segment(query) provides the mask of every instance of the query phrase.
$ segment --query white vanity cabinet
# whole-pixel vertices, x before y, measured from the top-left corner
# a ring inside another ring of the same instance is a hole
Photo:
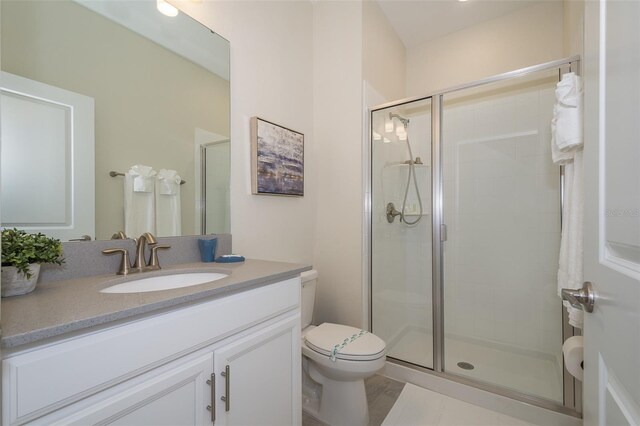
[[[300,356],[300,278],[288,280],[88,333],[9,353],[3,360],[3,405],[2,424],[36,424],[199,425],[293,425],[301,423]]]

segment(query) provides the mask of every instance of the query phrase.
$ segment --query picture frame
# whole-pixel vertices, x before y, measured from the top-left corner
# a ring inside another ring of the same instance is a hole
[[[252,195],[275,195],[297,197],[304,197],[304,134],[257,117],[251,117],[251,160],[252,182]]]

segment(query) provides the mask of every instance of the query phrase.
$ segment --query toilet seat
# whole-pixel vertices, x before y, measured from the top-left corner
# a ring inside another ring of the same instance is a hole
[[[307,333],[304,338],[307,347],[312,350],[327,357],[331,357],[333,351],[337,344],[339,347],[346,339],[351,340],[334,355],[338,359],[356,361],[368,361],[377,359],[385,355],[385,342],[374,334],[368,332],[362,333],[361,329],[339,324],[324,323],[319,326],[314,328]]]

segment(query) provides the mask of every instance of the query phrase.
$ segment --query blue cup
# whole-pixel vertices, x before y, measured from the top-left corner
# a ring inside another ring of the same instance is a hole
[[[201,262],[213,262],[215,258],[215,255],[217,247],[217,238],[210,239],[199,239],[198,241],[201,257]]]

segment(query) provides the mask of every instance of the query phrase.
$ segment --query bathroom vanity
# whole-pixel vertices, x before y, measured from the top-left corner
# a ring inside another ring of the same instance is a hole
[[[262,424],[281,425],[301,423],[300,356],[300,272],[310,268],[301,265],[247,260],[244,264],[207,267],[201,263],[168,268],[143,276],[209,271],[229,274],[226,278],[192,287],[132,294],[106,294],[99,291],[127,279],[113,276],[90,277],[49,283],[29,295],[3,300],[3,355],[2,424],[154,424],[231,425]]]

